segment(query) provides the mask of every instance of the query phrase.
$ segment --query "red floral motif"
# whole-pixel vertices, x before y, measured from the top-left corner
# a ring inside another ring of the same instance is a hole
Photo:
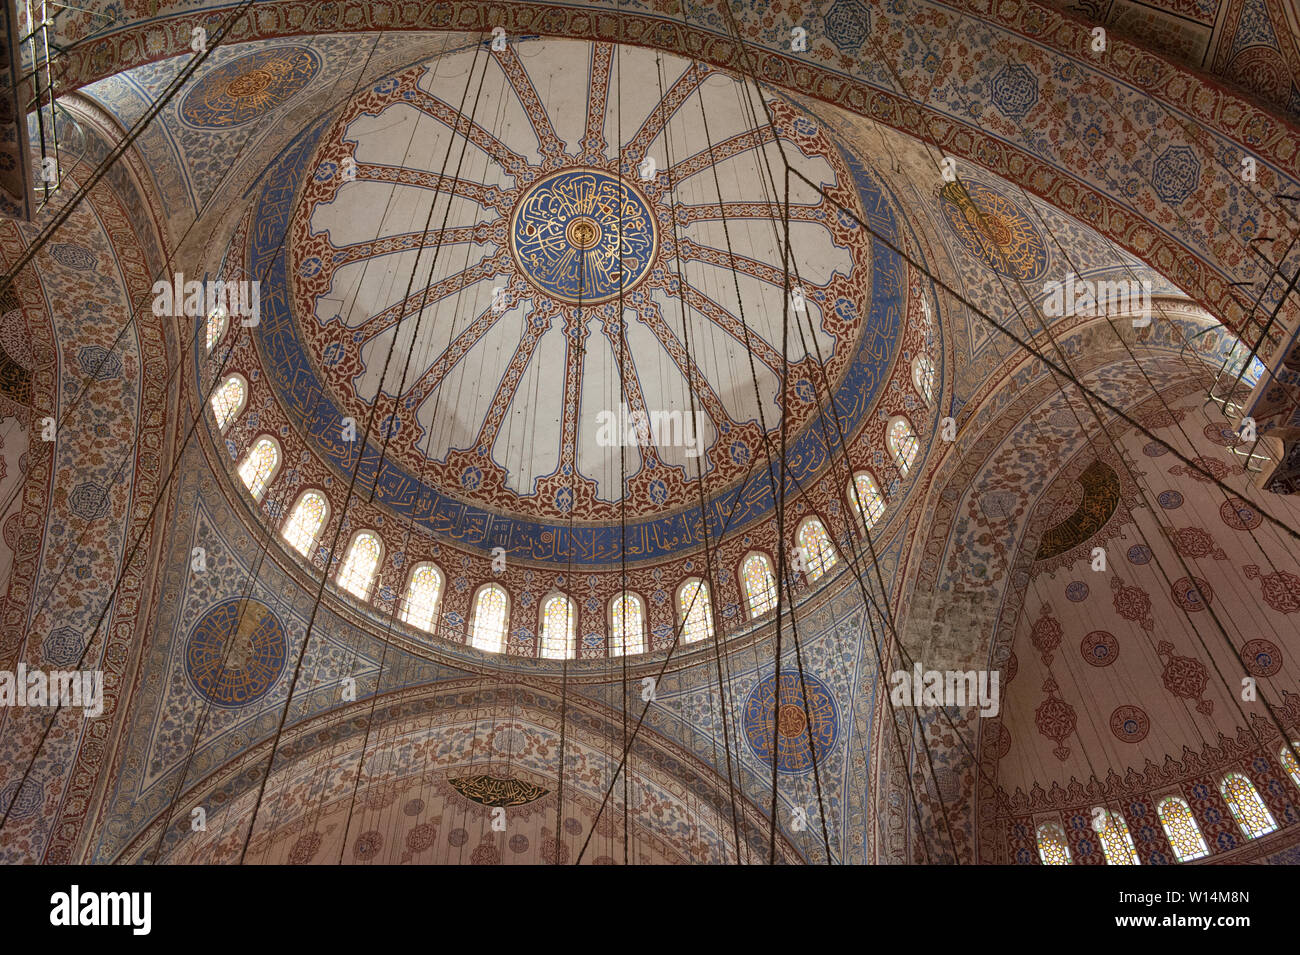
[[[1245,575],[1249,579],[1260,578],[1263,599],[1270,608],[1284,614],[1300,611],[1300,577],[1285,571],[1280,571],[1270,574],[1262,574],[1259,567],[1255,565],[1244,566]]]
[[[1140,587],[1125,585],[1119,577],[1113,577],[1111,583],[1114,609],[1123,618],[1139,622],[1142,628],[1149,631],[1154,630],[1154,622],[1151,616],[1151,601],[1149,595]]]
[[[1252,530],[1262,524],[1262,517],[1250,503],[1240,498],[1229,498],[1220,507],[1221,520],[1229,527],[1239,531]]]
[[[1261,638],[1252,640],[1244,644],[1240,652],[1241,659],[1248,672],[1253,676],[1262,677],[1272,676],[1279,672],[1283,664],[1282,654],[1278,647],[1270,641]]]
[[[1228,425],[1211,423],[1204,426],[1203,433],[1207,439],[1220,446],[1231,448],[1239,444],[1241,440],[1239,434]]]
[[[1146,737],[1150,727],[1149,717],[1143,709],[1135,705],[1123,705],[1114,710],[1110,718],[1110,727],[1113,734],[1119,739],[1126,742],[1135,743],[1139,742]]]
[[[1031,636],[1031,642],[1039,651],[1044,664],[1050,666],[1054,650],[1060,645],[1063,635],[1063,629],[1060,623],[1051,614],[1050,604],[1044,604],[1040,611],[1040,615],[1033,625]]]
[[[1081,641],[1080,650],[1083,659],[1091,665],[1097,667],[1105,667],[1114,663],[1119,653],[1119,646],[1118,641],[1112,633],[1102,630],[1089,632]]]
[[[1162,408],[1144,416],[1141,420],[1146,429],[1153,429],[1173,426],[1181,422],[1187,413],[1184,409],[1171,409]]]
[[[1228,556],[1216,543],[1210,533],[1203,529],[1194,527],[1178,529],[1166,529],[1166,533],[1170,538],[1177,552],[1184,556],[1198,559],[1212,557],[1216,560],[1225,560]]]
[[[1177,579],[1171,586],[1171,596],[1181,609],[1187,612],[1198,612],[1213,604],[1214,596],[1213,591],[1207,582],[1198,577],[1184,578]]]
[[[1161,641],[1157,647],[1158,655],[1165,659],[1162,680],[1167,690],[1178,697],[1197,700],[1196,709],[1206,715],[1211,715],[1214,702],[1202,698],[1208,679],[1206,668],[1198,661],[1193,658],[1174,655],[1174,646],[1166,641]]]
[[[985,758],[996,761],[1006,756],[1011,746],[1011,733],[1004,723],[998,722],[996,731],[986,734],[983,738],[983,746],[985,753]]]
[[[1068,756],[1070,751],[1062,742],[1074,732],[1077,718],[1074,708],[1064,701],[1055,696],[1059,686],[1050,677],[1043,685],[1043,689],[1049,696],[1035,709],[1035,722],[1040,734],[1055,741],[1057,745],[1053,750],[1053,754],[1063,762]]]
[[[1168,473],[1178,476],[1185,476],[1203,483],[1212,483],[1212,478],[1201,472],[1207,472],[1220,482],[1231,473],[1244,473],[1244,469],[1239,466],[1232,466],[1210,457],[1202,456],[1193,459],[1193,463],[1201,470],[1186,467],[1180,464],[1170,468]]]

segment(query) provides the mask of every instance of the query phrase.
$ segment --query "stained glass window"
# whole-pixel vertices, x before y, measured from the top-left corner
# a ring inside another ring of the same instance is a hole
[[[481,588],[476,597],[470,636],[471,645],[482,650],[499,653],[504,650],[508,613],[508,599],[504,589],[493,583]]]
[[[1289,774],[1298,787],[1300,785],[1300,763],[1297,762],[1296,756],[1292,749],[1294,747],[1294,751],[1300,751],[1300,741],[1293,741],[1290,747],[1284,744],[1280,752],[1280,756],[1283,764]]]
[[[1098,810],[1094,809],[1092,814],[1095,823],[1101,823],[1101,827],[1097,831],[1107,863],[1111,865],[1139,865],[1140,861],[1127,825],[1121,814],[1104,809],[1100,810],[1105,815],[1098,815]]]
[[[238,374],[227,377],[213,393],[210,403],[219,431],[223,432],[231,421],[237,416],[244,406],[247,393],[246,383],[242,377]]]
[[[261,501],[270,482],[274,476],[279,462],[279,449],[277,443],[271,437],[263,436],[257,440],[239,468],[239,477],[256,501]]]
[[[225,305],[217,305],[208,315],[206,321],[206,352],[211,353],[226,331],[228,319],[228,313]]]
[[[1220,790],[1239,826],[1247,838],[1257,838],[1272,832],[1278,828],[1274,818],[1249,779],[1238,773],[1229,773],[1221,781]]]
[[[1179,797],[1171,796],[1160,801],[1158,808],[1158,815],[1176,857],[1181,863],[1209,855],[1209,851],[1193,815],[1186,801]]]
[[[838,562],[834,547],[822,523],[813,517],[803,523],[798,534],[799,546],[803,549],[803,553],[808,579],[813,582],[818,579]]]
[[[541,641],[541,657],[555,659],[572,658],[576,642],[577,613],[573,601],[563,595],[557,594],[544,601],[542,612]]]
[[[927,354],[921,353],[915,359],[913,363],[913,381],[918,391],[924,398],[927,404],[933,404],[936,370],[933,362]]]
[[[620,656],[624,653],[635,654],[645,652],[645,617],[643,601],[636,595],[629,592],[614,599],[611,605],[611,629],[610,652],[611,656]]]
[[[1070,850],[1063,829],[1057,822],[1046,822],[1037,827],[1037,842],[1041,860],[1043,865],[1069,865],[1071,861]]]
[[[887,440],[890,452],[901,473],[905,475],[909,472],[915,460],[919,446],[919,442],[912,427],[905,417],[897,417],[890,422],[887,435]]]
[[[442,576],[436,567],[430,563],[417,564],[411,572],[402,608],[402,617],[403,621],[426,631],[433,631],[436,610],[442,586]]]
[[[368,597],[381,558],[381,545],[379,539],[373,532],[362,531],[355,534],[337,578],[341,587],[358,598],[364,600]]]
[[[681,639],[685,642],[693,642],[709,638],[714,635],[711,613],[711,606],[708,586],[699,578],[692,578],[683,583],[678,592],[678,606],[683,623]]]
[[[313,490],[307,490],[300,496],[282,530],[282,536],[293,548],[305,557],[311,557],[327,515],[328,507],[326,500],[320,492]]]
[[[769,559],[763,554],[753,553],[746,557],[742,564],[741,574],[751,619],[758,618],[774,609],[777,602],[776,584]]]
[[[868,529],[876,524],[885,511],[885,500],[875,480],[870,473],[864,471],[856,474],[846,493],[851,510],[855,513],[860,524],[864,522],[863,508],[866,512],[865,525]]]

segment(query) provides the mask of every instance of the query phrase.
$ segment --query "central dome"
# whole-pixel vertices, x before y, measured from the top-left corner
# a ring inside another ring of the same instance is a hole
[[[760,463],[782,430],[783,325],[789,315],[789,481],[795,494],[829,463],[826,416],[833,400],[847,437],[866,422],[897,357],[906,299],[906,267],[838,207],[853,209],[891,236],[899,231],[893,203],[826,125],[780,94],[765,93],[772,123],[755,128],[738,104],[749,92],[737,78],[699,63],[628,47],[552,39],[524,41],[498,54],[476,44],[398,72],[363,91],[337,116],[309,128],[268,172],[249,236],[249,268],[271,284],[255,335],[273,393],[315,456],[346,486],[360,453],[359,487],[374,485],[373,503],[468,547],[503,547],[526,559],[597,565],[674,556],[701,544],[705,517],[711,533],[738,531],[771,515],[775,499]],[[788,224],[794,264],[787,281],[783,252],[786,203],[782,153],[818,190],[791,177]],[[363,448],[340,424],[351,420],[360,434],[374,407],[374,424]],[[288,225],[288,263],[279,252]]]
[[[649,270],[658,248],[657,229],[648,203],[628,181],[596,169],[570,169],[550,176],[528,187],[511,215],[510,236],[511,252],[521,273],[542,293],[564,302],[595,305],[616,299],[636,286]]]

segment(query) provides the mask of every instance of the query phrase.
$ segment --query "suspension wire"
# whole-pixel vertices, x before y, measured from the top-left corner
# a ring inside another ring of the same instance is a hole
[[[262,777],[248,830],[240,857],[241,864],[245,858],[272,768],[276,752],[282,735],[295,688],[301,673],[303,663],[329,575],[327,567],[321,577],[313,603],[308,625],[289,685],[285,706],[278,723],[267,764],[267,769]],[[354,464],[339,521],[329,551],[331,560],[335,557],[346,516],[347,508],[353,495],[371,430],[379,407],[382,402],[378,392],[368,414],[359,450]],[[380,378],[380,390],[386,377],[398,336],[394,333]],[[421,248],[427,236],[437,202],[431,202],[421,241]],[[485,58],[474,103],[470,116],[474,114],[482,87],[488,60]],[[415,275],[413,268],[403,302],[409,299]],[[417,325],[414,335],[418,338],[422,314],[417,317]],[[472,75],[472,67],[467,74],[466,97],[468,92],[469,79]],[[458,114],[463,115],[463,103]],[[437,246],[441,248],[441,234]],[[477,61],[477,48],[474,55]]]
[[[665,155],[669,205],[672,219],[678,296],[682,307],[683,346],[686,354],[688,396],[692,418],[692,433],[697,443],[702,439],[699,424],[697,387],[695,381],[696,362],[692,350],[689,329],[686,285],[683,273],[677,207],[674,197],[676,186],[673,177],[673,161],[669,128],[670,118],[663,114],[666,94],[663,81],[662,59],[657,56],[656,61]],[[696,485],[700,509],[701,531],[705,556],[705,579],[714,578],[708,585],[716,595],[721,596],[721,577],[717,574],[717,547],[710,548],[703,462],[696,457]],[[736,801],[736,788],[733,777],[729,728],[724,714],[723,729],[729,798],[731,806],[733,842],[738,864],[740,859],[738,811]],[[722,683],[721,658],[722,624],[716,600],[709,598],[708,607],[715,633],[714,652],[718,680],[720,713],[726,714],[727,695]],[[694,85],[697,92],[701,81],[697,78]],[[695,74],[695,60],[691,70]],[[743,797],[743,777],[741,785]]]
[[[1186,574],[1219,630],[1222,637],[1235,659],[1240,659],[1240,655],[1214,609],[1201,591],[1200,586],[1187,563],[1179,548],[1175,546],[1174,551],[1180,565]],[[1015,284],[1030,311],[1036,318],[1042,331],[1046,333],[1050,344],[1060,360],[1064,365],[1067,373],[1073,378],[1073,372],[1070,368],[1068,359],[1056,340],[1049,323],[1044,320],[1018,278]],[[1234,706],[1246,724],[1251,725],[1232,686],[1223,674],[1218,662],[1210,651],[1188,611],[1184,607],[1184,615],[1188,617],[1188,621],[1202,648],[1210,660],[1219,678],[1229,690],[1229,696],[1233,699]],[[1131,479],[1141,492],[1141,485],[1115,443],[1115,439],[1110,433],[1105,424],[1087,396],[1099,397],[1087,389],[1083,389],[1085,393],[1085,401],[1097,422],[1098,429],[1105,433],[1114,454],[1123,464]],[[1280,734],[1286,738],[1287,734],[1278,715],[1260,687],[1259,694],[1259,699]],[[982,225],[987,221],[987,216],[978,204],[974,200],[958,176],[955,181],[965,194],[967,202],[971,204],[980,218]],[[1080,429],[1092,445],[1092,440],[1077,413],[1070,404],[1068,397],[1057,379],[1057,384],[1066,403],[1070,408]],[[900,91],[910,99],[910,95],[901,84],[901,80],[894,71],[892,66],[888,67],[900,87]],[[1166,584],[1172,585],[1166,572],[1157,558],[1157,567],[1165,578]],[[1162,526],[1159,515],[1150,506],[1149,500],[1146,505],[1153,511],[1153,516],[1158,526]],[[1007,290],[1005,281],[999,275],[998,280],[1010,300],[1010,294]],[[998,253],[1002,257],[1004,268],[1011,271],[1005,260],[1005,255],[999,248]],[[1262,746],[1259,736],[1252,728],[1252,733],[1255,737],[1258,744]],[[1022,321],[1025,325],[1026,332],[1032,335],[1027,323],[1022,316]],[[1219,486],[1220,491],[1224,491],[1224,485],[1216,479],[1215,483]],[[1139,526],[1138,531],[1146,541],[1145,535]],[[1078,379],[1074,378],[1077,387],[1079,387]],[[1184,438],[1191,444],[1185,433]],[[1019,315],[1019,309],[1013,309]],[[1144,502],[1147,497],[1143,494]],[[1296,277],[1300,277],[1299,271]],[[1299,759],[1300,754],[1296,754]]]

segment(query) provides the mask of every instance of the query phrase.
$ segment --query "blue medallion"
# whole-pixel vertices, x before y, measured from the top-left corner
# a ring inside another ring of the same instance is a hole
[[[287,656],[287,637],[281,621],[266,605],[255,599],[228,598],[208,609],[191,630],[185,646],[184,666],[189,681],[197,693],[218,707],[235,708],[254,702],[266,694],[283,672]]]
[[[627,293],[645,276],[654,260],[659,240],[649,203],[631,183],[594,169],[570,169],[542,179],[527,190],[512,213],[510,231],[511,251],[522,273],[544,293],[569,303],[598,304]]]

